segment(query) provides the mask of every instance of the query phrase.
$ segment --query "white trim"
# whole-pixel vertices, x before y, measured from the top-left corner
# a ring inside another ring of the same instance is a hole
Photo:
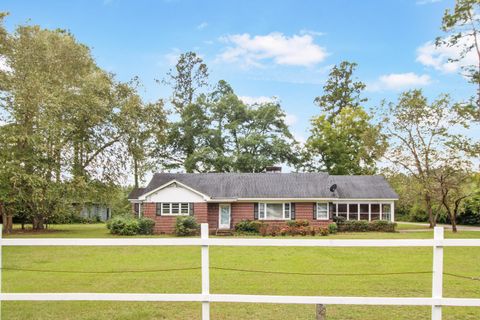
[[[168,186],[175,183],[182,187],[191,191],[203,197],[205,201],[207,201],[211,199],[209,196],[202,193],[178,181],[174,179],[144,194],[138,197],[138,200],[146,200],[146,197],[159,191],[159,190],[163,189]]]
[[[266,201],[262,202],[258,202],[258,220],[267,221],[287,221],[292,220],[292,203],[290,202],[270,201]],[[282,218],[267,218],[266,216],[267,212],[267,208],[266,208],[268,204],[282,204]],[[289,216],[287,219],[285,216],[285,204],[289,204]],[[262,205],[264,208],[264,217],[262,218],[260,217],[260,213]]]
[[[160,216],[189,216],[191,212],[190,211],[190,203],[188,202],[155,202],[156,206],[159,205],[160,205],[161,210],[160,211]],[[186,213],[182,213],[182,204],[187,204],[188,206],[188,212]],[[178,214],[174,214],[172,208],[173,210],[173,204],[177,204],[179,205],[178,210]],[[165,204],[169,204],[169,209],[170,213],[164,213],[164,209],[163,205]],[[158,216],[157,213],[157,208],[155,208],[156,210],[155,214]]]
[[[219,204],[219,213],[218,228],[220,229],[224,229],[226,230],[231,229],[231,204],[227,203],[223,203]],[[222,206],[228,206],[229,210],[229,223],[227,228],[223,227],[222,228],[221,221],[221,213]]]
[[[344,198],[346,199],[338,198],[236,198],[236,200],[227,200],[230,201],[237,201],[242,202],[247,201],[252,202],[250,201],[257,202],[274,201],[283,202],[281,201],[288,202],[319,202],[326,201],[342,203],[347,202],[357,203],[359,201],[369,202],[396,201],[400,199],[396,198],[385,198],[381,199],[377,198],[357,198],[359,199],[351,198]],[[210,199],[209,201],[215,202],[218,199]]]
[[[320,220],[325,221],[330,220],[329,202],[316,202],[315,207],[316,213],[315,211],[316,220]],[[324,217],[319,217],[319,212],[318,208],[319,204],[326,204],[327,206],[327,214],[326,218]]]

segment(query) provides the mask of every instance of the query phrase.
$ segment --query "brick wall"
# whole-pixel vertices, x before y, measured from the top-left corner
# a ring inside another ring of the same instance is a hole
[[[153,219],[155,222],[154,230],[156,234],[170,234],[174,233],[174,228],[176,216],[156,216],[156,203],[145,203],[142,210],[143,216]],[[219,203],[214,203],[199,202],[194,204],[194,215],[198,223],[209,223],[209,229],[213,231],[218,228],[219,210]],[[254,203],[249,203],[235,202],[231,204],[231,227],[234,228],[235,224],[242,220],[254,220]],[[330,224],[332,220],[313,220],[314,203],[308,203],[303,202],[295,204],[296,220],[308,220],[312,226],[322,226]],[[280,220],[269,220],[264,222],[272,226],[275,225],[281,226],[285,225],[286,221]]]
[[[212,231],[217,229],[218,228],[219,216],[219,204],[217,203],[209,203],[208,206],[208,218],[209,230],[211,230]]]
[[[174,228],[176,217],[172,216],[156,216],[156,203],[144,203],[143,208],[143,216],[155,220],[154,233],[157,234],[170,234],[174,233]]]

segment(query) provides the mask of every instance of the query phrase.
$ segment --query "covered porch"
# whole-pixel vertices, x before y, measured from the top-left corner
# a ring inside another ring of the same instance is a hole
[[[335,217],[343,217],[347,220],[362,220],[369,221],[382,220],[394,222],[394,201],[375,201],[340,201],[333,203],[332,214]]]

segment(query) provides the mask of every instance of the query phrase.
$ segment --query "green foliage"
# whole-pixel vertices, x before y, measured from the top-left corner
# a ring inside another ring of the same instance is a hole
[[[149,235],[153,234],[155,222],[151,219],[147,218],[142,218],[138,219],[134,218],[130,215],[118,215],[107,221],[106,227],[109,229],[111,234],[122,235]]]
[[[324,94],[315,98],[314,102],[321,108],[324,113],[328,115],[328,120],[331,120],[346,107],[355,108],[361,107],[362,103],[367,102],[366,98],[361,97],[361,94],[366,87],[364,83],[355,79],[354,78],[353,74],[358,64],[346,61],[342,61],[339,65],[335,65],[330,72],[329,76],[323,88]]]
[[[149,218],[142,217],[138,219],[138,234],[147,235],[151,235],[154,233],[154,229],[155,221]]]
[[[448,58],[452,62],[463,62],[461,65],[463,70],[462,75],[467,77],[470,82],[477,85],[477,97],[475,102],[476,108],[474,114],[477,120],[480,120],[480,47],[479,43],[480,39],[480,17],[478,13],[480,9],[480,4],[478,0],[456,0],[454,10],[446,9],[442,21],[442,29],[445,33],[445,37],[438,37],[436,40],[437,47],[452,47],[458,49],[458,54]],[[469,62],[472,60],[466,57],[471,53],[474,53],[470,56],[474,57],[475,62]],[[471,63],[469,66],[464,62]]]
[[[323,113],[312,118],[311,123],[310,135],[302,152],[302,159],[297,167],[301,170],[314,171],[325,171],[331,174],[343,175],[348,174],[373,174],[376,170],[376,163],[384,154],[387,144],[385,136],[381,132],[381,125],[372,123],[373,119],[363,108],[362,103],[368,100],[360,96],[366,85],[353,79],[353,73],[356,67],[356,63],[342,62],[339,66],[335,66],[332,70],[324,88],[324,95],[316,98],[315,102],[321,107]]]
[[[107,227],[112,234],[123,235],[135,235],[139,233],[139,221],[133,217],[123,216],[117,216],[110,219],[107,223]]]
[[[348,174],[371,174],[375,172],[376,168],[376,161],[384,154],[386,147],[386,142],[385,138],[381,133],[381,127],[370,123],[372,117],[367,114],[363,109],[359,108],[344,107],[331,121],[325,114],[313,118],[312,123],[311,136],[307,139],[306,148],[307,155],[310,160],[309,166],[309,170],[320,171],[324,170],[331,174],[343,175]]]
[[[241,221],[235,224],[235,231],[239,233],[244,233],[257,234],[260,232],[261,222],[249,220],[241,220]]]
[[[370,221],[358,220],[346,220],[341,222],[337,220],[338,231],[343,232],[395,232],[396,224],[388,221],[379,220],[368,222]]]
[[[328,225],[328,230],[330,234],[336,234],[338,231],[338,227],[336,223],[335,222]]]
[[[290,220],[286,222],[287,226],[292,227],[305,227],[309,226],[309,221],[304,219],[299,219],[301,220]]]
[[[195,217],[191,216],[181,216],[176,218],[175,227],[175,234],[178,236],[190,236],[198,234],[199,229],[199,225],[196,221]]]
[[[330,232],[330,229],[327,227],[320,227],[319,230],[319,234],[322,236],[328,236]]]

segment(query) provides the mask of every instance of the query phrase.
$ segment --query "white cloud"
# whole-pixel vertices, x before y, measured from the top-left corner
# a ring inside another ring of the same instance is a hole
[[[328,54],[325,48],[314,43],[314,38],[310,34],[287,36],[281,33],[276,32],[265,35],[260,35],[252,36],[246,33],[242,34],[230,35],[222,38],[222,40],[230,45],[224,52],[219,55],[219,60],[230,63],[240,63],[244,66],[249,67],[254,66],[258,67],[262,66],[262,61],[271,60],[276,64],[282,65],[299,66],[312,66],[325,60]]]
[[[278,101],[278,98],[274,96],[273,97],[261,96],[239,96],[238,98],[246,104],[249,105],[258,104],[269,103]]]
[[[303,29],[298,32],[302,35],[307,35],[318,36],[322,36],[326,35],[326,33],[318,31],[311,30],[307,29]]]
[[[179,56],[180,58],[181,53],[180,49],[176,48],[174,48],[168,53],[163,56],[163,60],[166,61],[167,65],[170,66],[175,66],[178,61]],[[166,62],[161,62],[160,65],[164,65],[165,63]]]
[[[463,49],[472,45],[473,45],[473,38],[461,38],[456,46],[450,46],[442,45],[437,47],[434,42],[430,41],[417,48],[417,56],[416,60],[425,66],[432,67],[437,70],[447,73],[457,72],[461,67],[476,64],[477,57],[473,49],[460,61],[454,62],[449,61],[449,59],[458,59]]]
[[[285,120],[286,125],[291,126],[297,123],[298,121],[298,117],[296,115],[292,114],[286,113]]]
[[[199,24],[199,26],[198,24],[196,28],[199,30],[201,30],[205,29],[208,25],[208,24],[207,22],[203,22]]]
[[[428,85],[431,83],[431,79],[429,75],[424,74],[422,75],[418,75],[412,72],[407,73],[403,73],[393,74],[395,73],[380,76],[378,81],[368,86],[369,91],[388,90],[399,90],[414,87],[420,87]]]
[[[418,5],[423,5],[437,3],[443,1],[441,0],[417,0],[416,3]]]
[[[0,71],[6,72],[10,72],[13,71],[11,67],[8,64],[4,56],[0,56]]]

